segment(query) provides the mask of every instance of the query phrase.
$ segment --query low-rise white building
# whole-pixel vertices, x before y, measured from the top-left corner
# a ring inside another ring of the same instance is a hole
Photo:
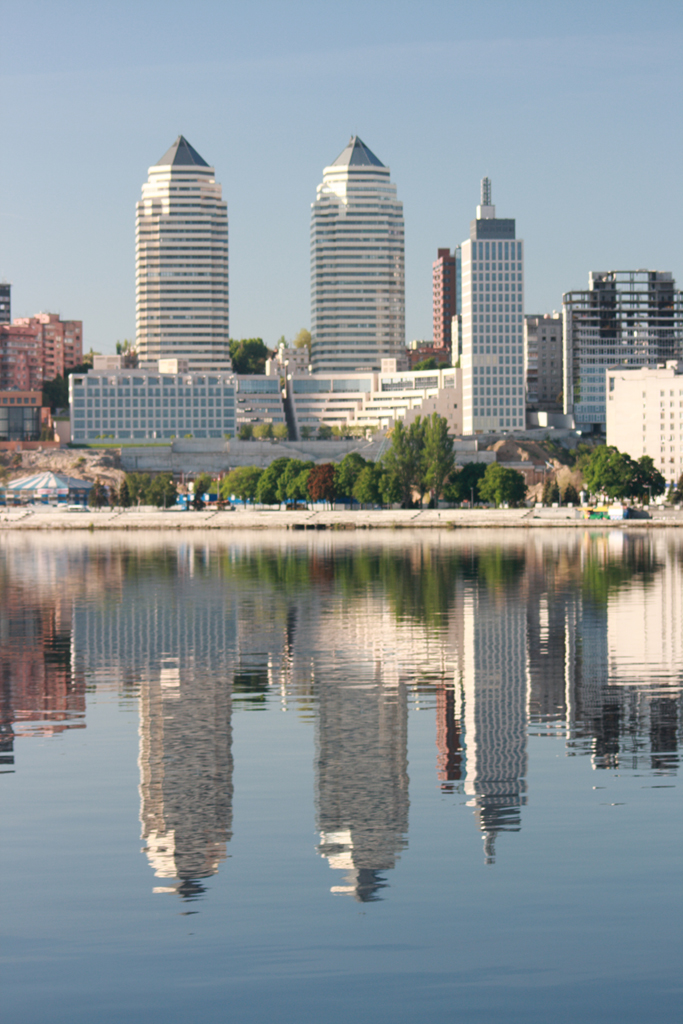
[[[99,363],[86,374],[74,374],[69,376],[69,392],[72,440],[76,442],[107,440],[124,441],[159,441],[190,436],[194,438],[218,438],[235,435],[235,401],[236,379],[234,373],[188,372],[180,360],[161,360],[155,369],[126,369],[119,367],[101,367]]]
[[[287,390],[298,434],[307,428],[313,433],[321,426],[352,426],[372,431],[388,428],[400,418],[409,422],[417,414],[428,415],[435,411],[447,418],[451,434],[462,433],[461,373],[451,366],[429,371],[397,371],[396,359],[383,360],[381,372],[327,373],[287,376]]]
[[[267,423],[276,425],[285,423],[285,415],[282,390],[279,376],[255,375],[235,375],[237,389],[236,406],[236,422],[237,430],[243,424],[257,425]]]
[[[676,482],[683,472],[683,360],[670,360],[656,367],[613,367],[606,370],[606,421],[607,443],[637,459],[643,455],[650,455],[667,482]]]

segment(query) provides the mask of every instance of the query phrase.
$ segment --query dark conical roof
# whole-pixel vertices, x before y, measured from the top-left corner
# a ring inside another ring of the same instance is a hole
[[[156,166],[170,165],[175,166],[182,165],[209,166],[207,163],[197,152],[182,135],[179,135],[175,142],[156,164]]]
[[[362,141],[358,136],[351,136],[349,143],[331,166],[372,166],[385,167],[382,163]]]

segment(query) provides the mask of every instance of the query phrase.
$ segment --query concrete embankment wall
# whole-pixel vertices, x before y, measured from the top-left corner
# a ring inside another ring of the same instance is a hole
[[[666,527],[683,527],[683,511],[670,509],[654,511],[652,520],[588,521],[575,517],[574,510],[499,509],[403,510],[356,510],[352,511],[304,510],[293,512],[273,509],[255,510],[186,512],[175,510],[88,510],[71,513],[39,506],[34,508],[0,510],[0,534],[12,531],[71,531],[75,530],[108,531],[262,530],[452,530],[478,528],[510,528],[535,529],[570,528],[590,531],[643,529]]]
[[[357,452],[369,460],[376,460],[381,452],[384,438],[381,434],[371,441],[347,440],[318,441],[314,440],[293,442],[289,441],[189,440],[178,440],[169,445],[131,447],[121,448],[121,467],[128,472],[172,472],[177,475],[182,473],[191,475],[199,472],[222,473],[237,467],[252,465],[265,468],[277,458],[288,457],[317,463],[338,462],[349,452]]]

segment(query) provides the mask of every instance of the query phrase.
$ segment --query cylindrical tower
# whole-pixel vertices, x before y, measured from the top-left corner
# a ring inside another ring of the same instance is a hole
[[[352,136],[347,146],[333,164],[325,168],[312,209],[311,234],[311,320],[313,369],[318,372],[340,372],[358,369],[380,369],[382,358],[400,358],[405,352],[405,288],[403,207],[396,197],[396,187],[390,180],[390,172],[357,136]]]
[[[153,362],[161,358],[188,359],[190,370],[230,370],[228,308],[228,230],[227,205],[222,199],[221,185],[215,181],[215,172],[183,137],[179,137],[157,164],[149,168],[149,175],[136,209],[136,346],[140,362]]]

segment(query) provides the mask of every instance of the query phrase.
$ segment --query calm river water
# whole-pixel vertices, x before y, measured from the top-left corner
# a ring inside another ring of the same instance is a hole
[[[241,1022],[412,1022],[656,1022],[678,1019],[681,1009],[682,800],[679,780],[683,709],[683,531],[486,531],[429,534],[20,535],[0,536],[0,748],[3,1018],[18,1023]]]

